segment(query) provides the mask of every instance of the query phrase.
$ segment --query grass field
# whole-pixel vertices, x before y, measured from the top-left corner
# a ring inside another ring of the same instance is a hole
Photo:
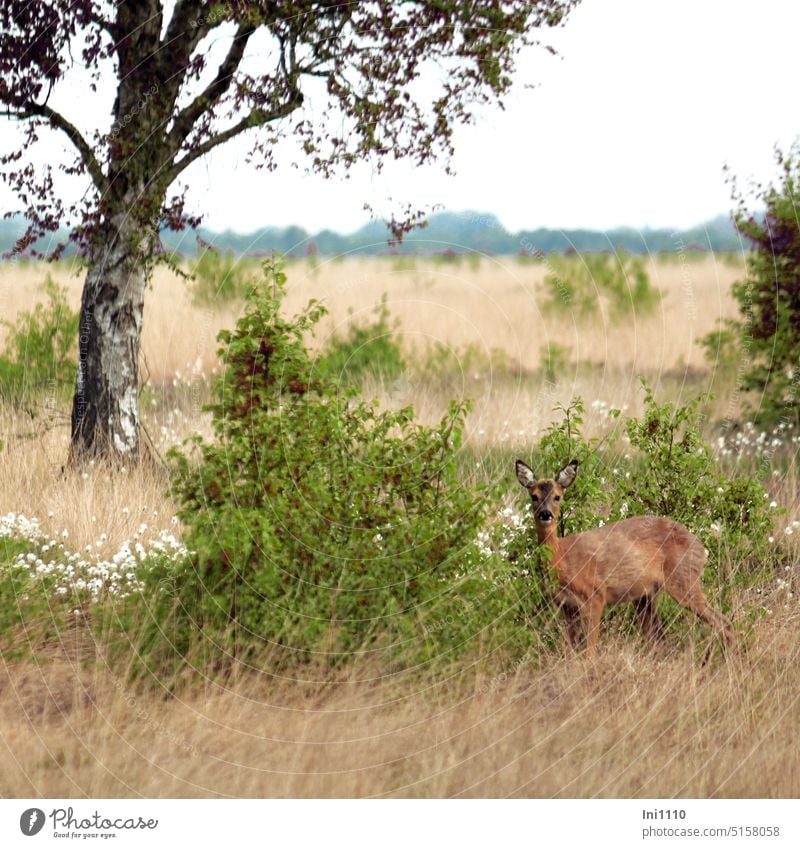
[[[275,796],[792,797],[800,793],[800,770],[791,740],[800,717],[800,560],[794,530],[800,517],[795,444],[780,445],[759,465],[744,429],[740,450],[725,461],[761,471],[771,497],[784,509],[774,529],[788,544],[784,571],[758,588],[760,616],[742,621],[754,598],[734,599],[734,624],[750,631],[745,655],[700,666],[692,649],[658,654],[613,627],[604,632],[596,661],[559,650],[509,667],[498,661],[455,665],[449,673],[398,672],[358,662],[328,679],[288,679],[245,670],[222,683],[202,667],[174,693],[130,682],[81,628],[41,642],[37,662],[6,659],[0,672],[0,734],[6,753],[0,766],[0,796]],[[708,405],[707,437],[715,439],[719,419],[738,417],[742,407],[734,369],[709,366],[697,341],[736,311],[728,289],[744,270],[736,257],[655,257],[647,263],[650,280],[664,296],[651,314],[613,314],[602,305],[590,319],[545,307],[542,286],[549,264],[500,257],[466,261],[389,257],[290,263],[287,308],[296,311],[310,296],[322,299],[331,310],[313,344],[319,346],[354,320],[367,321],[384,296],[408,361],[422,361],[436,343],[449,352],[447,380],[427,379],[425,369],[409,369],[399,380],[370,382],[363,388],[389,406],[413,402],[423,421],[438,419],[453,394],[475,400],[465,431],[466,449],[489,481],[512,472],[510,459],[527,451],[554,416],[553,407],[581,395],[587,403],[587,430],[601,436],[610,426],[608,407],[640,409],[639,374],[647,377],[661,396],[680,401],[712,386],[717,398]],[[152,467],[110,475],[103,468],[65,469],[69,402],[57,393],[42,399],[34,416],[7,403],[0,410],[0,510],[37,518],[44,532],[78,550],[179,532],[164,473]],[[234,323],[240,304],[194,306],[185,282],[160,268],[147,295],[143,344],[146,428],[158,450],[210,425],[201,410],[216,366],[216,332]],[[7,321],[32,305],[46,268],[8,263],[0,267],[0,302]],[[77,306],[82,280],[63,265],[51,272]]]

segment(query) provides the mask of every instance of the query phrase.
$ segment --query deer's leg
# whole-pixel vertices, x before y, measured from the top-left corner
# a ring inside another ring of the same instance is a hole
[[[568,639],[573,649],[578,649],[582,633],[582,626],[580,610],[576,607],[571,605],[564,605],[562,609],[565,619]]]
[[[586,638],[586,646],[587,654],[592,655],[595,653],[599,636],[599,631],[602,614],[605,605],[604,598],[599,592],[595,592],[583,605],[582,616],[585,622]]]
[[[729,620],[719,612],[710,606],[704,596],[702,598],[702,605],[697,609],[692,610],[698,615],[698,617],[714,629],[721,637],[726,648],[733,651],[737,650],[738,642],[735,632]]]
[[[662,622],[656,608],[657,600],[657,595],[655,596],[645,596],[636,601],[635,605],[637,618],[644,635],[653,642],[659,644],[665,641],[665,635]]]
[[[723,615],[711,607],[701,589],[697,588],[695,591],[673,596],[681,605],[695,613],[700,619],[718,633],[727,649],[735,651],[738,646],[738,641],[734,630],[729,620]]]

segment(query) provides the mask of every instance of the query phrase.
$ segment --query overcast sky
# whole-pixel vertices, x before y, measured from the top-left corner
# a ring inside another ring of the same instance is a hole
[[[504,110],[483,111],[476,125],[461,129],[456,136],[455,176],[446,176],[440,168],[411,169],[400,164],[387,167],[379,179],[367,166],[357,169],[348,181],[326,181],[286,167],[272,173],[255,172],[244,163],[245,142],[220,150],[190,171],[192,205],[213,229],[254,230],[261,226],[299,224],[313,231],[327,226],[345,233],[365,223],[364,201],[385,212],[407,201],[458,211],[468,209],[494,213],[511,230],[536,227],[605,229],[620,225],[686,227],[731,210],[730,190],[722,170],[726,162],[744,183],[751,177],[763,180],[775,176],[773,145],[788,146],[800,132],[796,36],[800,30],[800,5],[788,0],[725,2],[721,0],[584,0],[562,29],[543,34],[561,53],[556,59],[540,50],[525,54],[520,64],[517,85]],[[0,206],[10,209],[13,199],[0,192]],[[538,83],[532,91],[521,83]]]

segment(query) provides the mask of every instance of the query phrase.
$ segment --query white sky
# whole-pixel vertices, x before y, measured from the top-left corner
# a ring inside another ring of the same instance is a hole
[[[618,225],[687,227],[731,210],[730,189],[721,170],[726,162],[744,185],[751,176],[761,180],[774,177],[773,145],[788,146],[800,132],[797,92],[797,34],[800,30],[800,4],[785,0],[723,2],[719,0],[584,0],[561,30],[542,33],[561,52],[557,59],[540,50],[523,56],[517,86],[504,111],[484,111],[476,125],[461,129],[456,136],[455,176],[447,177],[441,168],[416,169],[388,164],[379,179],[365,166],[356,170],[348,181],[326,181],[285,166],[274,173],[253,170],[243,161],[247,145],[242,139],[189,170],[191,208],[204,212],[207,227],[249,232],[261,226],[299,224],[312,231],[327,227],[346,233],[366,222],[365,200],[383,212],[408,200],[421,205],[439,204],[451,211],[470,209],[494,213],[511,230],[534,227],[607,229]],[[13,200],[5,189],[0,191],[0,209],[13,208]],[[539,83],[532,91],[521,83]]]

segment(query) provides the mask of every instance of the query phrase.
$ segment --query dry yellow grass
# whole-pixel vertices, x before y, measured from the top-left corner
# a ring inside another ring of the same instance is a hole
[[[800,791],[800,766],[793,741],[800,716],[800,647],[795,636],[800,620],[797,612],[781,612],[758,625],[748,656],[699,668],[689,653],[659,659],[631,641],[608,638],[594,663],[581,657],[552,658],[543,669],[522,664],[492,680],[465,671],[451,678],[369,680],[371,669],[361,670],[363,677],[325,684],[248,676],[225,686],[199,680],[177,697],[134,689],[98,665],[88,672],[61,658],[40,666],[6,666],[0,677],[0,733],[5,751],[0,761],[0,792],[3,796],[312,797],[796,797]]]
[[[71,550],[82,551],[86,545],[95,545],[102,533],[109,548],[131,539],[141,524],[146,523],[151,530],[174,528],[171,522],[176,508],[167,495],[168,481],[166,474],[156,466],[132,467],[123,473],[111,474],[103,466],[91,466],[84,469],[65,467],[68,447],[68,425],[63,410],[56,422],[37,422],[0,408],[0,430],[3,434],[4,447],[0,454],[0,513],[13,512],[38,519],[42,530],[58,540],[65,533]]]
[[[664,379],[671,383],[670,391],[680,396],[687,375],[707,367],[698,340],[717,327],[719,320],[737,314],[729,292],[731,283],[742,275],[742,267],[711,255],[682,262],[650,259],[647,266],[651,283],[664,294],[661,304],[645,319],[632,314],[614,322],[602,313],[594,320],[577,322],[567,308],[561,314],[544,311],[541,284],[549,270],[547,264],[524,264],[511,257],[484,258],[476,265],[438,263],[420,258],[412,261],[387,257],[321,261],[318,268],[302,261],[289,264],[286,312],[297,311],[312,297],[322,300],[331,312],[320,326],[314,344],[321,344],[331,333],[342,333],[350,321],[369,320],[385,294],[391,317],[399,321],[399,335],[404,348],[420,353],[438,341],[453,351],[455,359],[471,344],[487,356],[497,348],[522,370],[522,378],[509,382],[484,369],[472,374],[467,364],[456,393],[473,398],[476,407],[466,435],[475,442],[489,443],[513,436],[530,439],[551,419],[554,406],[578,396],[636,410],[641,402],[638,374],[645,374],[657,387]],[[155,386],[169,385],[175,378],[210,373],[216,365],[217,331],[233,325],[239,307],[201,308],[192,305],[186,282],[164,268],[157,268],[146,299],[143,338],[143,375]],[[30,305],[46,270],[43,265],[0,264],[0,298],[8,320]],[[524,377],[539,372],[546,363],[541,351],[553,342],[567,350],[567,366],[555,385]],[[438,419],[450,399],[417,387],[412,397],[423,421]],[[53,272],[54,278],[69,289],[69,299],[77,308],[83,278],[60,267]],[[396,386],[377,395],[397,395]],[[737,402],[726,413],[736,414]]]
[[[611,371],[663,373],[679,366],[703,366],[703,354],[696,341],[715,327],[720,319],[737,314],[729,293],[731,282],[742,276],[742,269],[711,255],[682,263],[651,260],[647,265],[651,283],[665,294],[656,312],[644,319],[631,315],[619,324],[600,314],[595,321],[577,324],[566,307],[562,315],[543,312],[540,284],[549,270],[546,264],[525,264],[508,257],[483,258],[476,269],[465,264],[447,265],[417,257],[410,269],[389,257],[321,261],[318,269],[303,261],[289,264],[286,311],[296,311],[312,297],[323,300],[331,314],[321,326],[320,338],[343,328],[351,319],[368,318],[385,293],[392,318],[399,319],[401,339],[406,346],[419,349],[438,341],[458,350],[472,343],[488,351],[499,347],[526,370],[536,370],[541,366],[540,348],[552,341],[570,348],[572,361],[599,364]],[[215,364],[216,332],[235,321],[236,309],[193,307],[186,282],[164,267],[157,268],[146,300],[142,349],[153,381],[159,383],[198,367],[208,370]],[[83,277],[61,266],[51,269],[41,264],[0,263],[0,300],[7,321],[36,300],[35,289],[49,269],[56,281],[69,289],[69,300],[77,309]]]

